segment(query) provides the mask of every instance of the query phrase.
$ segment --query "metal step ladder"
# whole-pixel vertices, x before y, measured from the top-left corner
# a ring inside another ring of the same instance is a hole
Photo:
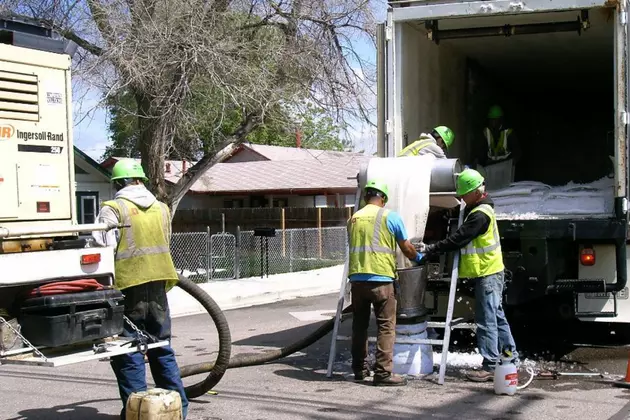
[[[453,315],[457,288],[458,272],[460,253],[456,252],[454,257],[450,281],[450,285],[448,303],[445,322],[428,322],[428,327],[435,328],[444,328],[444,332],[443,339],[406,339],[396,337],[395,343],[400,344],[428,344],[442,347],[442,355],[440,365],[438,382],[441,386],[444,383],[448,352],[450,344],[450,337],[453,329],[475,329],[475,324],[465,323],[463,318],[453,319]],[[348,278],[348,262],[346,261],[339,297],[331,341],[327,372],[327,377],[332,378],[333,365],[336,357],[336,347],[337,341],[346,341],[351,340],[351,337],[338,335],[344,303],[350,299],[350,291]],[[465,203],[461,201],[459,216],[457,227],[461,226],[463,222],[464,209]],[[369,337],[368,342],[376,342],[376,337]]]

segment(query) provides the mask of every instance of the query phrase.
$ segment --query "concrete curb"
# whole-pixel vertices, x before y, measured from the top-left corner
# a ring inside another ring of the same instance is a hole
[[[217,303],[223,311],[228,310],[266,304],[303,297],[310,297],[339,292],[344,266],[341,265],[327,268],[303,272],[279,274],[263,278],[252,278],[217,281],[200,285]],[[167,294],[172,318],[201,314],[206,312],[197,301],[185,292],[176,287]]]

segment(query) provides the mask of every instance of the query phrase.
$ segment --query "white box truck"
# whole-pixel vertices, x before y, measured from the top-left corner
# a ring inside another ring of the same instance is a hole
[[[0,298],[0,364],[12,363],[57,366],[137,351],[131,340],[119,339],[107,331],[122,332],[122,294],[110,288],[114,283],[114,248],[90,247],[90,240],[80,234],[114,227],[102,224],[76,225],[76,214],[72,129],[71,58],[68,52],[73,46],[62,40],[49,30],[26,20],[0,16],[0,194],[2,201],[0,208]],[[92,296],[90,301],[73,299],[77,294],[48,294],[32,290],[43,285],[65,281],[64,288],[70,289],[86,280],[95,281],[106,289],[101,295]],[[160,342],[149,345],[153,347],[167,344]]]
[[[421,0],[389,2],[386,22],[379,26],[378,49],[378,156],[391,157],[422,134],[441,124],[451,127],[457,136],[448,156],[472,167],[485,152],[486,142],[483,135],[488,109],[496,103],[503,107],[508,122],[518,135],[521,157],[515,164],[514,182],[493,182],[489,192],[495,203],[507,276],[505,306],[514,329],[531,329],[534,334],[548,330],[550,337],[560,331],[575,344],[611,344],[630,341],[630,303],[628,291],[628,58],[629,54],[627,0]],[[446,297],[443,292],[449,267],[442,257],[441,267],[428,285],[427,302],[439,314],[445,311]],[[432,229],[429,221],[425,242],[444,238],[443,229]],[[468,310],[463,303],[457,307],[461,315]]]

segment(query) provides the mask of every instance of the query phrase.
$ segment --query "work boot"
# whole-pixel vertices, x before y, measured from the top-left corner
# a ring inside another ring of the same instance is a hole
[[[466,375],[467,379],[474,382],[484,382],[493,381],[494,377],[494,372],[489,371],[484,369],[477,370],[472,370],[467,372]]]
[[[391,374],[386,377],[379,377],[375,376],[373,382],[373,386],[403,386],[407,385],[407,379],[397,375]]]
[[[371,375],[371,373],[369,369],[364,369],[361,371],[355,371],[354,374],[354,380],[357,381],[362,381],[365,379],[370,377]]]

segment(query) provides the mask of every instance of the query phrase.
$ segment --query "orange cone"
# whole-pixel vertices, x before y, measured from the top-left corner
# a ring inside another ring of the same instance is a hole
[[[627,366],[626,377],[625,375],[624,382],[629,383],[630,383],[630,354],[629,356]]]
[[[630,354],[629,354],[626,372],[625,378],[622,380],[617,381],[613,382],[614,386],[626,388],[630,388]]]

